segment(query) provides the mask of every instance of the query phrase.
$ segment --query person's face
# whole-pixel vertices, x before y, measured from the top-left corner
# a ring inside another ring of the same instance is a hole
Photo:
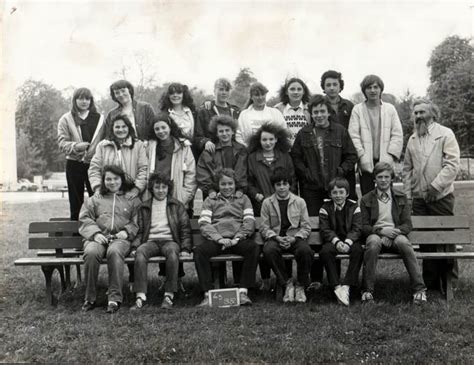
[[[262,108],[265,106],[266,102],[266,93],[260,93],[258,90],[257,92],[252,94],[251,97],[253,103],[255,107],[260,108],[258,107]]]
[[[429,106],[426,104],[419,104],[414,107],[414,111],[413,111],[415,123],[416,124],[423,122],[427,124],[431,123],[432,119],[432,116],[429,110]]]
[[[91,99],[84,97],[86,96],[82,96],[76,99],[76,105],[77,107],[80,111],[84,111],[88,110],[91,104]]]
[[[286,181],[282,180],[282,181],[277,182],[274,184],[275,190],[276,193],[279,198],[285,198],[289,195],[290,189],[290,185],[288,181]]]
[[[228,102],[226,101],[229,99],[230,93],[230,89],[222,86],[218,86],[220,87],[216,87],[214,91],[216,98],[216,100],[220,103]]]
[[[382,171],[375,176],[375,181],[378,189],[383,191],[387,191],[390,187],[392,179],[391,174],[389,171]]]
[[[129,133],[129,129],[128,127],[123,120],[119,119],[114,122],[113,128],[113,132],[114,136],[118,139],[124,139],[128,137]]]
[[[131,95],[129,89],[126,87],[122,88],[113,90],[116,100],[122,105],[129,104],[127,103],[131,102]]]
[[[154,198],[160,201],[164,200],[167,198],[169,186],[163,183],[155,183],[153,186],[153,194]]]
[[[368,101],[379,101],[381,96],[381,90],[380,86],[376,83],[375,82],[367,87],[366,86],[365,93]]]
[[[235,184],[234,179],[231,178],[227,176],[223,176],[219,181],[219,191],[223,196],[227,198],[233,195],[235,191]]]
[[[336,186],[330,191],[330,196],[334,203],[335,203],[338,205],[342,205],[345,201],[349,194],[346,190],[345,188],[340,188]]]
[[[169,98],[172,105],[181,105],[183,101],[183,92],[174,91],[170,94]]]
[[[330,98],[334,98],[338,96],[341,91],[341,89],[339,81],[337,78],[326,78],[324,82],[324,91]]]
[[[273,151],[277,141],[277,139],[274,134],[264,131],[261,134],[260,142],[263,150],[269,152]]]
[[[167,140],[170,136],[170,128],[168,124],[166,122],[162,121],[159,121],[154,124],[154,132],[158,139],[163,140],[161,141]]]
[[[224,144],[229,143],[232,139],[234,132],[233,134],[233,129],[229,126],[217,124],[216,130],[217,136],[220,142]]]
[[[304,94],[304,90],[302,85],[298,82],[293,82],[288,86],[287,90],[287,94],[289,98],[290,102],[295,104],[300,103],[302,99]]]
[[[320,105],[313,106],[311,112],[312,118],[315,124],[315,126],[324,127],[328,125],[329,123],[329,112],[326,105],[324,104],[318,104]]]
[[[122,183],[121,177],[109,171],[108,170],[105,174],[104,179],[104,184],[107,190],[111,192],[111,193],[115,193],[119,191],[121,187]]]

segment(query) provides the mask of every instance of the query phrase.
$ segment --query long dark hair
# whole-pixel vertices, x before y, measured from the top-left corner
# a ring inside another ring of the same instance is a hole
[[[106,195],[109,191],[105,186],[105,178],[106,172],[110,172],[120,177],[122,182],[120,190],[123,192],[127,192],[131,190],[135,186],[132,179],[124,172],[122,168],[116,165],[106,165],[102,168],[101,183],[99,191],[101,195]]]
[[[165,122],[170,128],[170,136],[174,140],[178,141],[182,146],[183,144],[182,140],[186,139],[181,130],[175,122],[171,119],[167,113],[161,112],[163,113],[159,113],[152,118],[151,127],[149,133],[149,140],[155,140],[157,144],[156,148],[158,160],[161,160],[166,157],[164,149],[160,147],[162,142],[156,135],[154,129],[155,124],[159,122]]]
[[[250,154],[251,153],[262,149],[260,141],[262,132],[272,133],[277,139],[275,146],[275,148],[284,153],[288,152],[291,148],[291,144],[289,140],[289,136],[287,130],[279,126],[272,123],[265,123],[260,127],[254,135],[250,138],[248,150]]]
[[[87,88],[82,87],[75,90],[73,94],[72,100],[72,104],[71,113],[75,121],[80,122],[76,119],[81,117],[79,117],[79,110],[76,103],[77,99],[84,98],[89,99],[90,101],[89,112],[97,114],[97,110],[95,104],[93,96],[90,90]]]
[[[280,101],[284,104],[289,104],[288,87],[293,83],[298,83],[302,86],[304,93],[303,92],[302,102],[306,104],[308,102],[311,95],[308,87],[301,79],[293,77],[285,81],[285,84],[281,86],[280,90],[279,91],[279,97]]]
[[[136,133],[130,120],[126,115],[123,115],[119,114],[113,118],[110,124],[109,130],[108,133],[108,139],[114,142],[118,149],[122,148],[121,147],[114,133],[113,132],[113,128],[116,121],[121,120],[125,123],[129,130],[129,136],[130,136],[132,140],[132,144],[131,148],[133,148],[136,140]]]
[[[193,113],[195,111],[195,107],[193,99],[189,90],[188,86],[183,84],[177,83],[171,83],[168,87],[167,91],[161,96],[160,103],[160,110],[165,111],[172,109],[173,105],[170,100],[170,95],[176,92],[183,93],[182,105],[190,108]]]

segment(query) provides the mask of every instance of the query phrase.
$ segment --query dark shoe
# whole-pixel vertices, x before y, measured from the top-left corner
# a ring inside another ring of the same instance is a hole
[[[95,307],[95,302],[93,302],[85,301],[81,309],[84,312],[90,311],[94,309]]]
[[[173,302],[171,297],[167,295],[165,295],[162,302],[161,307],[163,309],[172,309],[173,306]]]
[[[116,303],[112,302],[108,304],[106,311],[106,313],[113,314],[117,312],[120,308],[120,303]]]

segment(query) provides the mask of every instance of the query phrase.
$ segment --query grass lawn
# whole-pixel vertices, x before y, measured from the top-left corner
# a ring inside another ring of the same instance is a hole
[[[455,290],[455,299],[449,305],[434,293],[429,293],[429,304],[421,306],[412,306],[408,283],[408,278],[401,260],[380,262],[375,304],[367,306],[361,304],[358,297],[349,308],[338,306],[330,289],[324,288],[311,296],[306,305],[286,305],[275,303],[269,294],[251,291],[254,306],[228,309],[203,309],[194,307],[201,300],[193,265],[187,264],[184,284],[190,295],[178,298],[174,310],[166,312],[159,309],[162,293],[157,293],[160,282],[157,265],[150,265],[149,306],[139,313],[132,313],[127,309],[133,301],[127,289],[124,305],[116,315],[106,315],[102,307],[83,315],[80,310],[84,293],[84,285],[62,295],[58,307],[52,308],[45,303],[43,276],[39,267],[13,267],[13,261],[19,257],[34,256],[27,248],[27,227],[30,222],[68,215],[67,199],[41,203],[19,204],[4,203],[1,209],[1,245],[3,274],[0,278],[0,308],[3,328],[0,332],[0,362],[142,363],[147,362],[273,362],[354,363],[474,363],[473,335],[474,331],[474,263],[460,261],[461,277]],[[474,192],[461,191],[457,197],[456,213],[474,215]],[[105,305],[106,271],[104,265],[101,271],[99,302]]]

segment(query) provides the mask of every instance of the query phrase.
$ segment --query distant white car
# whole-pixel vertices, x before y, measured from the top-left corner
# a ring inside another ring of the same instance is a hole
[[[39,187],[38,186],[36,183],[32,183],[32,182],[25,178],[21,178],[23,179],[18,180],[17,189],[19,191],[37,191]]]

